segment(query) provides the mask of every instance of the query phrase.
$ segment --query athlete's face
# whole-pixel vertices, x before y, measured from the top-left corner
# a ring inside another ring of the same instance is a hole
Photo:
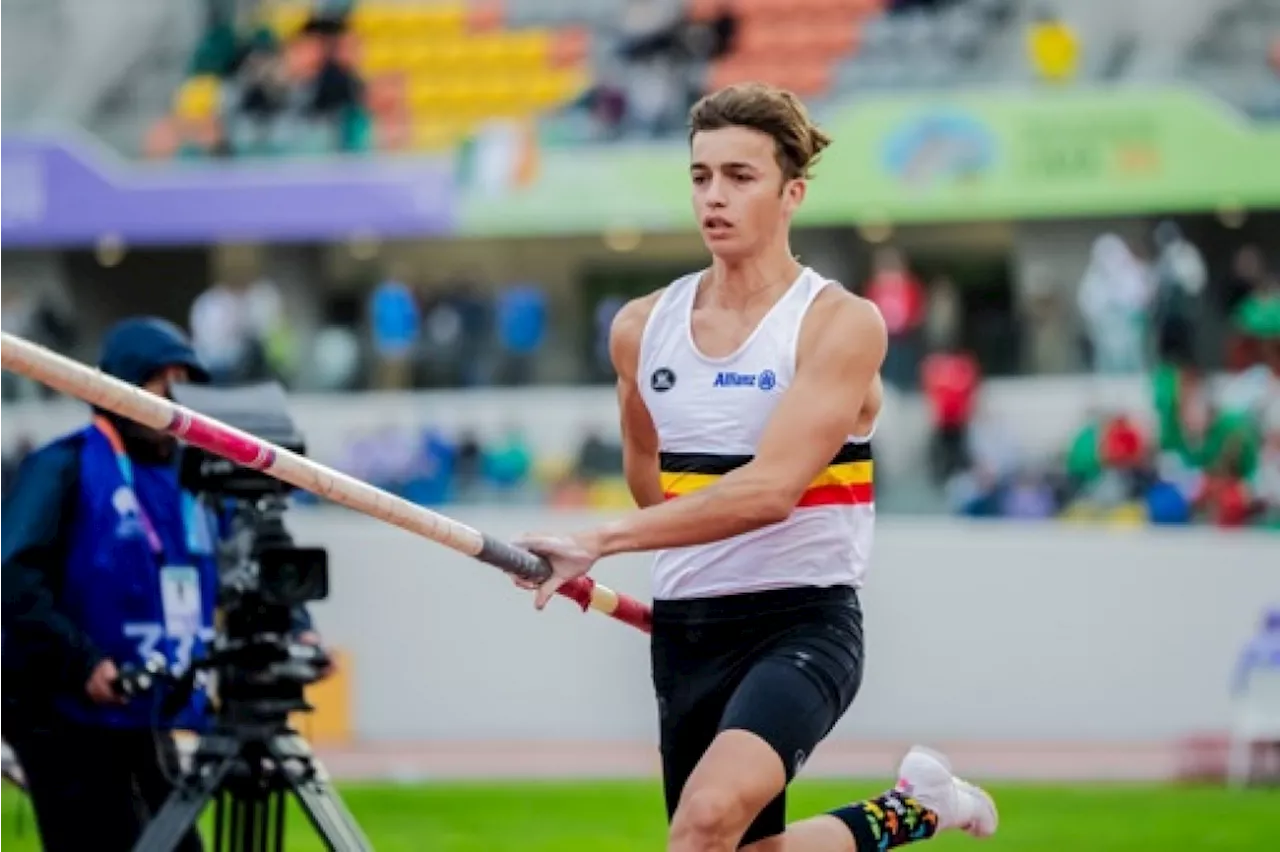
[[[730,259],[748,256],[788,227],[793,213],[804,197],[805,183],[802,179],[785,180],[776,156],[776,144],[770,135],[745,127],[728,127],[715,130],[698,132],[693,139],[691,149],[691,173],[693,206],[705,244],[715,256]]]

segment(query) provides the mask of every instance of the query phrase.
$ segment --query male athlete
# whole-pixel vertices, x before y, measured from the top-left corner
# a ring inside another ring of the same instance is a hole
[[[618,374],[626,479],[640,509],[615,522],[571,536],[527,536],[520,544],[550,559],[554,575],[538,588],[535,604],[542,609],[566,580],[586,574],[600,558],[624,552],[655,551],[652,664],[660,716],[661,754],[673,852],[744,849],[760,852],[868,852],[890,849],[953,827],[983,838],[997,829],[996,807],[984,791],[953,776],[943,757],[915,748],[901,762],[898,785],[881,796],[786,825],[785,788],[850,705],[862,681],[862,616],[857,592],[867,571],[874,521],[870,440],[882,401],[879,371],[887,346],[885,325],[875,307],[795,261],[789,248],[789,223],[805,196],[810,167],[829,142],[792,94],[759,84],[724,89],[698,102],[690,113],[693,204],[713,265],[629,304],[616,316],[610,351]]]

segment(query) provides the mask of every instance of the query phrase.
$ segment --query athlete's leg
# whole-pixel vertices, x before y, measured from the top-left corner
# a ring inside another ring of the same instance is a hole
[[[819,741],[827,734],[852,701],[860,685],[862,640],[860,614],[852,597],[849,604],[816,608],[764,647],[735,688],[720,721],[720,732],[686,783],[673,820],[669,848],[675,852],[733,849],[782,836],[786,830],[785,789]]]
[[[671,825],[668,852],[731,852],[738,847],[743,835],[769,805],[782,796],[787,780],[783,764],[773,747],[755,734],[741,730],[727,730],[718,734],[697,765],[684,787]],[[769,810],[782,810],[773,817],[780,825],[785,823],[785,809],[775,806]]]
[[[883,795],[836,809],[828,813],[789,824],[784,835],[744,847],[751,852],[877,852],[928,839],[945,830],[958,829],[980,838],[991,836],[997,830],[998,816],[994,802],[983,790],[954,776],[945,758],[929,750],[916,747],[900,763],[898,784]]]

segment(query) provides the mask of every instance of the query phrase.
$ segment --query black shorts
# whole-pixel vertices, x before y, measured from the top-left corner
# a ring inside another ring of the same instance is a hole
[[[657,600],[653,604],[652,670],[660,718],[660,743],[668,819],[673,816],[686,781],[718,733],[730,729],[750,731],[769,743],[783,760],[788,783],[852,703],[862,680],[863,643],[862,614],[856,591],[849,587],[788,589],[691,600]],[[743,845],[783,833],[786,822],[785,791],[763,809],[741,840]]]

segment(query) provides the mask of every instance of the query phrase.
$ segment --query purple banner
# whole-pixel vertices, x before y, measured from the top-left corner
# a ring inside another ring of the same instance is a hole
[[[439,159],[332,159],[323,161],[187,162],[158,164],[127,161],[92,143],[62,139],[5,137],[2,143],[3,244],[6,248],[91,245],[107,234],[135,244],[165,244],[247,240],[299,241],[345,239],[357,236],[410,237],[449,233],[454,221],[453,179],[450,162]]]

